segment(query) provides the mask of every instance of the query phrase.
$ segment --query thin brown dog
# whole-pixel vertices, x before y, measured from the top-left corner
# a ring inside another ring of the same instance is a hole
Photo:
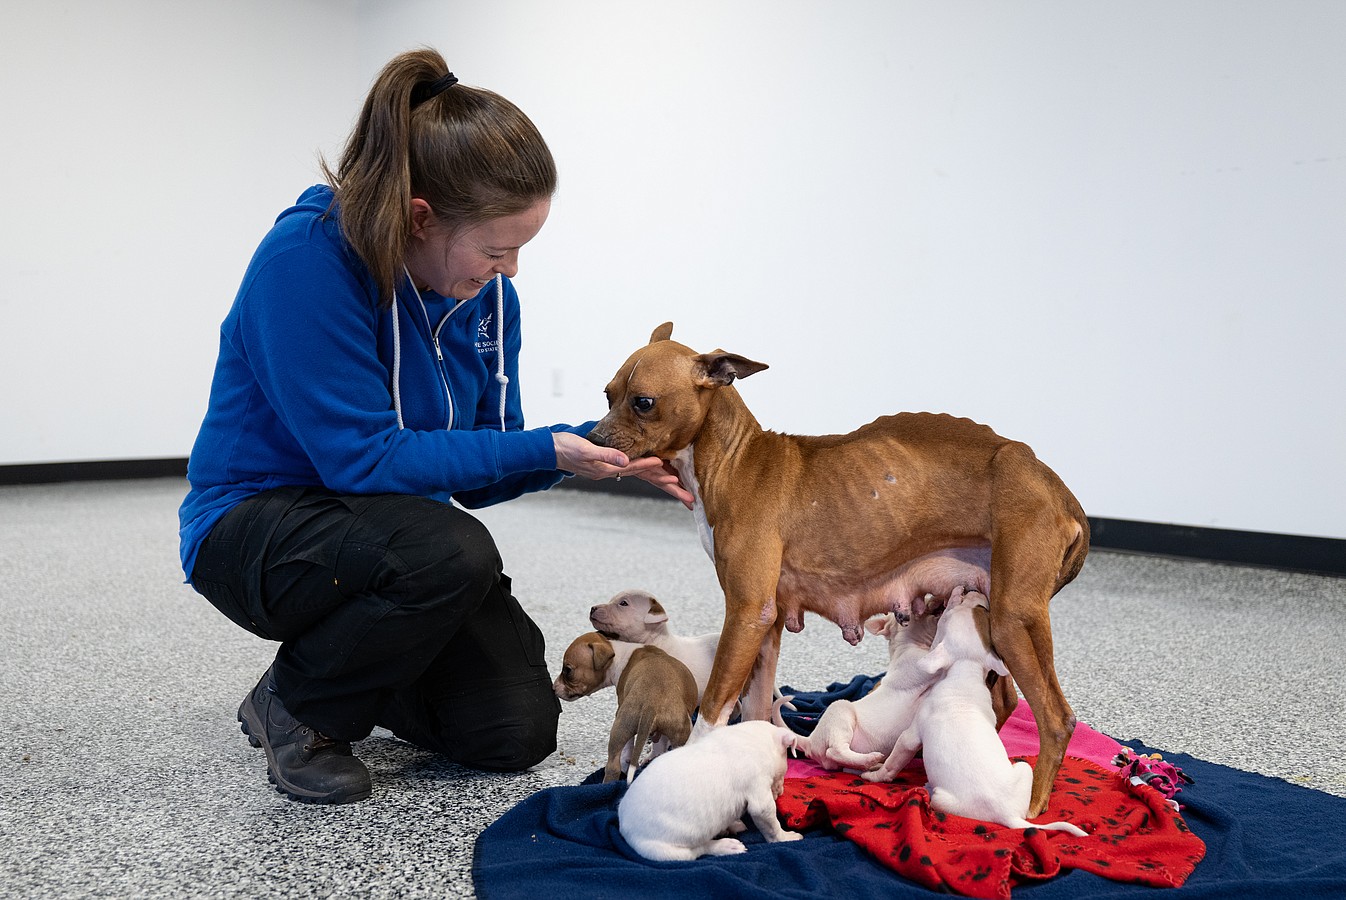
[[[1034,711],[1041,739],[1028,817],[1043,813],[1076,721],[1055,676],[1049,600],[1079,573],[1089,547],[1089,525],[1079,503],[1054,472],[1036,458],[1030,448],[967,419],[924,413],[905,413],[881,418],[846,435],[793,436],[763,430],[730,383],[767,367],[723,350],[702,354],[671,340],[672,323],[665,323],[624,363],[606,389],[610,409],[588,437],[594,442],[621,450],[631,458],[656,456],[672,463],[693,495],[702,536],[725,595],[726,615],[712,671],[702,702],[696,731],[725,724],[745,687],[744,718],[768,719],[782,629],[801,630],[804,612],[814,612],[840,625],[848,640],[858,641],[865,618],[892,610],[905,623],[917,596],[945,597],[963,585],[989,595],[993,644]],[[1012,681],[1002,678],[994,691],[999,726],[1018,702]]]

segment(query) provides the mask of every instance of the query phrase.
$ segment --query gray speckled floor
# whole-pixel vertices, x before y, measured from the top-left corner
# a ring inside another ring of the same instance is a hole
[[[530,772],[509,776],[472,773],[378,731],[355,748],[373,772],[373,798],[347,807],[313,807],[287,801],[267,784],[262,753],[249,747],[234,719],[238,703],[270,661],[272,646],[236,628],[182,584],[177,562],[176,507],[186,487],[178,478],[150,480],[0,488],[0,733],[0,895],[19,897],[235,896],[436,897],[471,895],[470,862],[475,835],[518,800],[541,788],[577,783],[600,765],[615,702],[611,692],[565,706],[559,752]],[[1339,685],[1346,644],[1346,580],[1094,551],[1081,576],[1053,602],[1058,672],[1079,718],[1109,734],[1346,796],[1346,695]],[[722,600],[688,513],[672,502],[562,489],[480,513],[496,535],[517,594],[545,630],[553,670],[566,643],[587,628],[587,608],[623,588],[643,587],[665,600],[677,629],[687,634],[718,629]],[[833,625],[811,617],[803,634],[785,636],[780,681],[808,690],[884,668],[883,644],[872,639],[850,648]]]

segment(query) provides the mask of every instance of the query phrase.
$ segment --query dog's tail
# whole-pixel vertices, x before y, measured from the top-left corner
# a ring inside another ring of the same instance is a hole
[[[633,745],[626,775],[628,784],[634,780],[646,745],[654,731],[654,715],[648,712],[642,715],[633,738]]]
[[[785,722],[781,710],[786,708],[794,712],[796,708],[792,703],[794,696],[777,693],[773,703],[770,721],[775,725],[788,731],[794,738],[786,745],[787,755],[802,756],[809,756],[808,747],[808,738],[793,732]]]
[[[1006,826],[1016,828],[1035,829],[1054,831],[1064,831],[1078,837],[1087,837],[1089,834],[1075,825],[1065,821],[1060,821],[1048,823],[1034,823],[1023,819],[1016,822],[1006,822]]]

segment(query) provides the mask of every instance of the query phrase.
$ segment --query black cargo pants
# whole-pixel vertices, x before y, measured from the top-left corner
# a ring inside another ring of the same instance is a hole
[[[204,540],[193,573],[193,586],[231,620],[258,636],[281,643],[273,665],[276,694],[294,718],[331,737],[352,742],[366,737],[375,725],[383,725],[403,739],[441,753],[462,764],[492,770],[518,770],[537,763],[555,750],[559,706],[544,660],[544,636],[512,596],[493,537],[477,519],[452,505],[407,495],[339,495],[321,488],[285,487],[255,495],[229,511]]]

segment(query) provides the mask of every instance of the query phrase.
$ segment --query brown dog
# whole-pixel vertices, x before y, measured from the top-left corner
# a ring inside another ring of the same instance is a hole
[[[659,648],[611,640],[596,632],[590,632],[575,639],[564,654],[562,670],[552,687],[559,698],[569,701],[615,684],[619,705],[610,732],[607,762],[603,779],[605,783],[617,780],[625,768],[628,780],[632,779],[647,741],[655,739],[654,755],[685,744],[692,731],[691,717],[697,706],[698,695],[695,680],[685,665]]]
[[[845,435],[793,436],[763,430],[730,383],[767,367],[724,350],[701,354],[671,339],[672,323],[665,323],[626,361],[606,388],[610,409],[588,437],[594,442],[621,450],[630,457],[657,456],[675,465],[685,486],[695,495],[699,526],[726,598],[726,617],[696,731],[724,724],[746,685],[745,718],[768,718],[782,628],[802,629],[803,612],[813,612],[840,624],[848,639],[859,640],[861,623],[871,615],[892,611],[905,623],[914,599],[928,593],[944,598],[961,585],[990,595],[993,643],[1037,716],[1040,740],[1029,818],[1042,814],[1076,721],[1055,673],[1048,603],[1081,569],[1089,544],[1089,524],[1076,498],[1031,449],[967,419],[924,413],[888,415]],[[998,724],[1004,723],[1017,700],[1011,681],[1002,678],[995,689]]]

